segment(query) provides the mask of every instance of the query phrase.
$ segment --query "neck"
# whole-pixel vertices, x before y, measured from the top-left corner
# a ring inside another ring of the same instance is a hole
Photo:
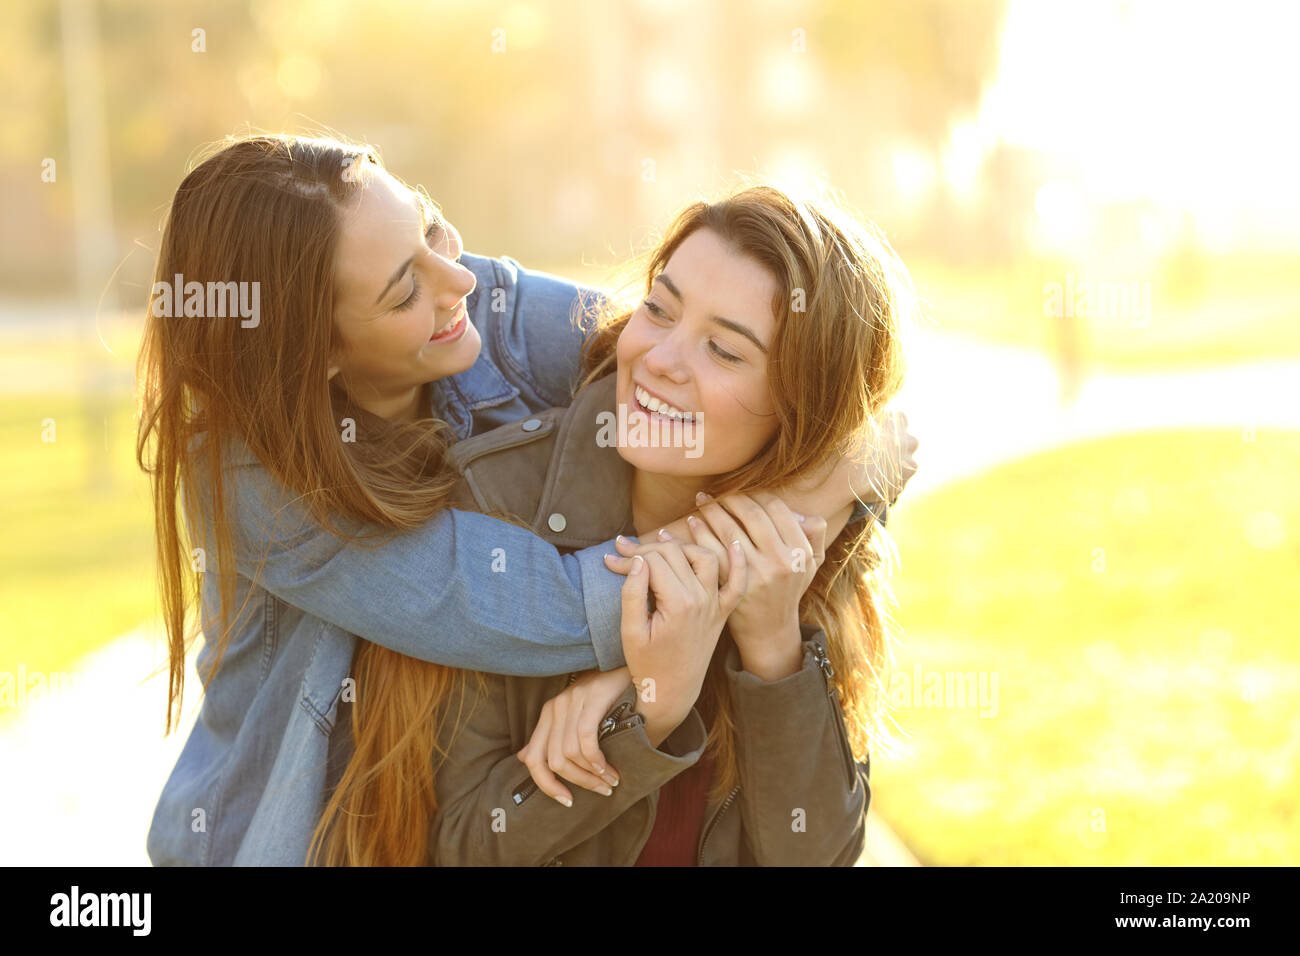
[[[632,503],[633,521],[639,538],[645,539],[648,534],[651,540],[660,528],[694,511],[696,507],[695,494],[706,488],[707,478],[700,476],[684,477],[656,474],[636,469],[632,481]]]
[[[395,423],[412,422],[419,416],[423,385],[393,394],[372,394],[362,398],[355,399],[357,404],[370,413]]]

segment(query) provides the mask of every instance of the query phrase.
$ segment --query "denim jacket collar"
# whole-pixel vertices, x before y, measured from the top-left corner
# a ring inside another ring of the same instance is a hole
[[[510,402],[520,395],[520,390],[509,382],[483,351],[472,366],[463,372],[434,382],[431,387],[433,416],[449,424],[460,440],[471,435],[474,412]]]

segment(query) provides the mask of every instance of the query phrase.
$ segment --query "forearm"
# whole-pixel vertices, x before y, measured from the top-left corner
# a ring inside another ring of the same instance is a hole
[[[603,566],[604,546],[566,555],[524,528],[473,512],[446,511],[418,528],[383,539],[381,544],[355,543],[320,526],[263,472],[244,475],[239,488],[235,558],[238,572],[290,605],[368,640],[419,659],[465,669],[534,676],[616,667],[623,663],[619,622],[621,578]],[[533,610],[544,602],[547,613],[539,616]]]
[[[457,793],[442,805],[431,836],[432,864],[442,866],[467,865],[541,865],[593,837],[699,759],[707,736],[699,715],[695,711],[658,747],[653,746],[640,725],[613,732],[600,740],[604,755],[620,770],[620,783],[608,797],[574,787],[572,807],[564,807],[534,786],[525,766],[514,756],[513,742],[486,755],[490,767],[479,782],[467,781],[461,771],[440,771],[439,791],[450,788]],[[449,758],[448,767],[471,767],[484,762],[484,754],[460,753]],[[482,706],[500,708],[502,702],[488,700]],[[631,689],[622,702],[630,703]]]

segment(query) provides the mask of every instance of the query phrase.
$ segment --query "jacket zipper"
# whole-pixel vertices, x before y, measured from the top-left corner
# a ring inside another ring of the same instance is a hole
[[[705,848],[708,838],[715,827],[717,822],[724,814],[740,792],[740,787],[735,785],[724,801],[707,825],[700,840],[697,857],[697,866],[703,866]]]
[[[834,670],[826,651],[819,643],[813,642],[813,652],[815,661],[819,664],[825,679],[832,711],[832,720],[844,762],[847,786],[851,791],[856,784],[856,774],[851,750],[843,723],[843,715],[837,691],[832,682]]]
[[[599,725],[598,740],[602,741],[615,734],[640,726],[645,724],[643,715],[632,711],[633,703],[623,703],[614,709]],[[520,806],[539,789],[535,781],[530,778],[512,793],[512,801],[516,806]]]

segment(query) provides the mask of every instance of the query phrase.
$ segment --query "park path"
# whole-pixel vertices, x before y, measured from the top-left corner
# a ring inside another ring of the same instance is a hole
[[[921,444],[917,457],[920,467],[905,496],[909,501],[1005,461],[1088,438],[1148,429],[1205,426],[1234,428],[1300,428],[1300,361],[1261,362],[1208,370],[1155,375],[1100,375],[1088,379],[1071,408],[1060,408],[1057,377],[1049,360],[1037,353],[930,331],[910,344],[910,381],[899,402]],[[149,675],[166,659],[165,646],[156,630],[145,627],[117,639],[80,661],[75,690],[30,701],[0,722],[0,765],[11,768],[10,785],[0,789],[0,865],[148,865],[144,841],[157,796],[181,749],[197,710],[197,679],[191,667],[183,728],[165,739],[162,735],[166,677]],[[916,865],[916,861],[877,814],[869,814],[866,851],[859,865]]]

